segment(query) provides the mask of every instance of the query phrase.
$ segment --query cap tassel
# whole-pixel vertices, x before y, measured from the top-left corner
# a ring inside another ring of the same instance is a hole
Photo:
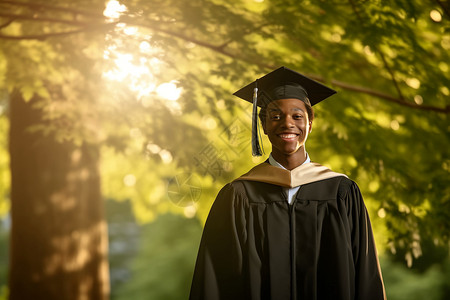
[[[262,156],[262,151],[260,146],[258,133],[259,131],[258,126],[258,122],[257,101],[258,96],[257,98],[258,91],[257,82],[256,80],[253,95],[253,102],[252,123],[252,155],[255,156]]]

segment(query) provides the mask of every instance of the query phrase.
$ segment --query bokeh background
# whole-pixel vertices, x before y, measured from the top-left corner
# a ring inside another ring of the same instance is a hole
[[[174,0],[72,1],[58,0],[16,1],[0,0],[0,299],[187,299],[202,227],[214,198],[221,187],[266,158],[271,150],[264,136],[265,156],[255,159],[250,156],[250,105],[231,96],[238,88],[270,71],[284,65],[333,87],[339,93],[316,107],[316,117],[306,146],[311,158],[355,180],[361,189],[372,220],[388,298],[392,300],[413,299],[441,300],[450,299],[449,235],[450,231],[450,122],[450,2],[446,0],[329,0]]]

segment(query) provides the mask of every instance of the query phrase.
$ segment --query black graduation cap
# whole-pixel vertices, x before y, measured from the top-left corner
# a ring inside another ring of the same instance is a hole
[[[318,103],[336,93],[336,91],[297,72],[283,66],[269,73],[240,89],[232,94],[252,103],[253,103],[252,138],[252,152],[253,156],[261,156],[262,152],[259,145],[258,132],[258,127],[257,106],[264,107],[269,103],[276,100],[293,98],[298,99],[312,106]]]

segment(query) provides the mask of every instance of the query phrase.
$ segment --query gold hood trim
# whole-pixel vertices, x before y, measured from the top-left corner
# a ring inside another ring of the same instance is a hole
[[[254,167],[247,173],[236,179],[235,181],[240,180],[246,180],[263,182],[281,186],[291,188],[310,183],[330,178],[342,176],[347,177],[346,175],[332,171],[328,168],[317,163],[306,163],[290,171],[274,166],[273,166],[266,162],[264,162]]]

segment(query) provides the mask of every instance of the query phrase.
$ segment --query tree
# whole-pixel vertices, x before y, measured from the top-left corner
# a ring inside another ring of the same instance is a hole
[[[10,299],[107,299],[109,290],[107,256],[106,222],[104,221],[99,172],[99,151],[97,142],[91,133],[96,131],[89,112],[69,109],[69,107],[95,98],[95,89],[89,89],[96,77],[89,64],[89,60],[81,52],[83,38],[70,40],[61,39],[52,43],[34,42],[3,43],[1,52],[7,59],[5,87],[9,90],[10,105],[9,109],[10,127],[9,148],[11,165],[11,210],[12,224],[10,244],[10,262],[9,283]],[[1,5],[13,6],[16,12],[30,14],[26,4],[16,7],[14,2],[6,2]],[[35,30],[21,23],[15,30],[26,32]],[[83,113],[83,121],[74,125],[73,120]],[[72,42],[79,47],[61,54],[60,49],[70,50]],[[64,65],[70,56],[73,66]],[[7,22],[5,26],[9,28],[18,24]],[[19,55],[14,54],[20,48]]]
[[[27,131],[34,125],[44,123],[41,111],[32,107],[38,100],[32,99],[27,103],[23,100],[20,93],[12,93],[10,116],[11,125],[10,136],[10,149],[12,182],[11,191],[11,210],[12,224],[10,246],[11,250],[9,279],[10,299],[79,299],[83,298],[96,299],[105,299],[108,292],[108,281],[106,223],[103,216],[98,165],[98,149],[86,143],[78,146],[71,142],[56,142],[53,137]]]
[[[28,105],[38,106],[44,119],[32,127],[32,133],[95,152],[125,159],[121,171],[103,163],[104,194],[117,197],[132,197],[141,220],[149,220],[158,212],[177,209],[162,200],[171,200],[165,188],[178,173],[189,172],[201,178],[203,198],[194,205],[177,210],[188,214],[193,211],[203,220],[219,186],[246,171],[254,162],[248,160],[247,144],[236,138],[236,131],[245,135],[248,121],[247,107],[228,96],[237,88],[280,65],[285,65],[334,86],[340,93],[316,108],[317,118],[307,147],[314,159],[358,180],[372,215],[381,245],[404,254],[409,264],[421,254],[421,243],[428,240],[448,248],[450,191],[447,177],[450,167],[448,130],[449,96],[449,15],[447,2],[395,1],[301,1],[275,0],[262,2],[252,1],[137,1],[109,2],[104,13],[104,2],[79,1],[75,4],[64,1],[26,2],[1,0],[0,5],[0,52],[7,62],[2,86],[10,92],[10,99],[19,90]],[[104,80],[107,69],[119,68],[115,63],[123,57],[128,65],[140,66],[141,61],[154,72],[140,78],[130,75],[112,82]],[[184,92],[177,101],[165,100],[147,85],[150,81],[155,87],[175,79]],[[125,188],[120,181],[133,162],[140,177],[130,173]],[[67,147],[64,155],[54,157],[68,157],[73,148]],[[147,163],[142,164],[142,148],[146,151]],[[14,214],[15,193],[12,189],[12,210]],[[104,170],[116,171],[120,178]],[[110,185],[114,177],[117,184]]]

